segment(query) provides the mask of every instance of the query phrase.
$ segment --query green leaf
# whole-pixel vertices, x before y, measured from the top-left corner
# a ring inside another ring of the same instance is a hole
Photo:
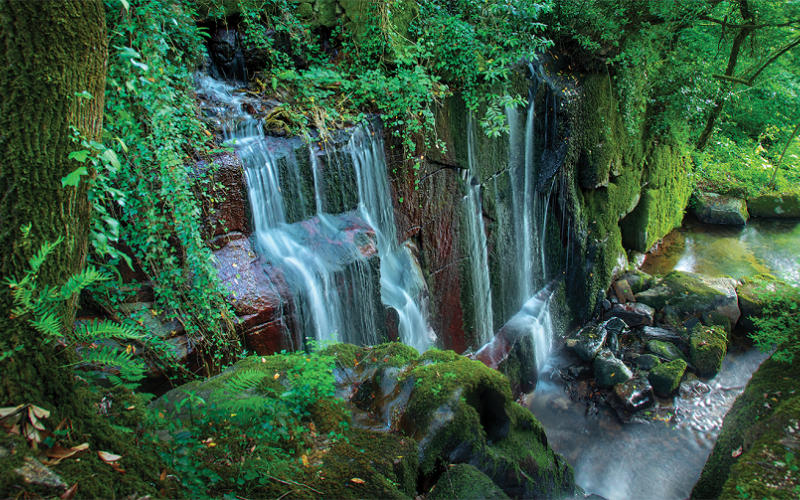
[[[101,156],[101,158],[105,159],[115,168],[120,168],[121,164],[115,152],[111,149],[106,149],[104,153]]]
[[[88,100],[93,98],[92,94],[85,90],[79,93],[77,91],[75,94],[76,98],[77,97]]]
[[[89,150],[83,150],[79,151],[75,151],[69,154],[68,159],[74,159],[82,163],[85,163],[87,158],[89,154]]]
[[[126,10],[126,11],[130,11],[130,6],[128,1],[126,0],[120,0],[123,6]]]
[[[88,171],[86,167],[80,167],[65,177],[61,179],[62,184],[62,188],[68,186],[72,186],[77,187],[80,181],[81,176],[88,175]]]

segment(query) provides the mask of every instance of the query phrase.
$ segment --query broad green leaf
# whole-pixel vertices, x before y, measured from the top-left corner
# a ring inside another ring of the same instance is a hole
[[[62,184],[62,188],[69,186],[78,186],[81,176],[88,175],[88,171],[86,167],[80,167],[65,177],[61,179]]]
[[[126,11],[130,11],[130,6],[128,1],[126,0],[120,0],[123,6],[126,10]]]
[[[144,71],[148,71],[149,67],[145,64],[141,62],[134,59],[130,59],[132,60],[130,61],[134,66],[138,67]]]
[[[114,168],[120,168],[121,166],[120,162],[115,152],[111,149],[106,149],[104,153],[100,156],[109,162]]]
[[[89,150],[82,150],[80,151],[75,151],[71,153],[68,155],[68,159],[74,159],[82,163],[85,163],[87,158],[89,154]]]

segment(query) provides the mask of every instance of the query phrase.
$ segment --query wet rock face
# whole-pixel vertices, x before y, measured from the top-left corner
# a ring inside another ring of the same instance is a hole
[[[678,271],[673,271],[648,290],[636,294],[636,300],[658,310],[668,305],[673,309],[678,319],[687,318],[707,312],[715,311],[728,317],[731,325],[735,325],[741,316],[736,289],[737,282],[730,278],[712,278],[693,273]]]
[[[218,168],[214,175],[214,182],[222,185],[222,192],[213,194],[214,201],[203,200],[205,204],[204,213],[212,213],[204,220],[204,239],[210,239],[220,237],[230,233],[235,233],[249,236],[252,229],[249,213],[249,204],[245,179],[241,163],[236,155],[232,153],[225,153],[214,158],[214,162]],[[219,238],[214,241],[218,249],[226,243],[227,238]]]
[[[588,362],[592,361],[602,348],[605,342],[608,333],[606,329],[598,325],[589,325],[581,330],[575,335],[566,340],[566,346],[570,349],[583,361]]]
[[[626,411],[633,412],[647,408],[653,404],[652,388],[647,378],[638,377],[627,381],[614,386],[614,393],[620,403],[622,404]]]
[[[620,360],[616,358],[610,350],[604,349],[598,353],[594,360],[593,364],[596,382],[601,387],[610,387],[628,381],[633,375],[630,369]]]
[[[695,206],[695,213],[700,220],[704,222],[714,224],[737,225],[745,225],[749,217],[747,203],[743,199],[732,197],[719,195],[715,193],[694,192],[693,199]]]

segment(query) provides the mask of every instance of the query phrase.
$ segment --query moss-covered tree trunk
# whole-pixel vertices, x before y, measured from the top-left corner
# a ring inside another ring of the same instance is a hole
[[[39,285],[60,285],[85,263],[91,208],[88,201],[85,181],[78,187],[62,188],[61,179],[82,164],[68,158],[69,153],[81,148],[71,140],[71,125],[88,137],[97,140],[101,131],[107,59],[107,34],[102,0],[33,1],[26,0],[0,0],[0,178],[0,271],[3,277],[22,277],[30,258],[44,242],[64,238],[38,274]],[[23,345],[24,349],[0,361],[0,406],[32,403],[51,409],[63,409],[67,415],[72,407],[72,375],[65,367],[71,354],[53,342],[45,343],[39,334],[20,319],[11,319],[12,298],[8,287],[2,287],[0,294],[0,358],[11,349]],[[74,317],[74,306],[63,310],[65,328],[69,328]],[[30,237],[24,239],[20,228],[31,224]],[[94,98],[86,100],[75,95],[87,90]]]

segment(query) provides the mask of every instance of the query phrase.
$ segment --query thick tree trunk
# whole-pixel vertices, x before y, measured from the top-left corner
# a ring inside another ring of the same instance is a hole
[[[101,133],[107,56],[107,34],[102,0],[33,1],[25,0],[0,0],[0,249],[0,272],[3,277],[22,277],[30,258],[45,241],[53,242],[62,236],[64,240],[47,260],[37,277],[39,285],[60,285],[85,263],[91,210],[84,180],[78,188],[61,186],[61,179],[81,165],[67,156],[81,147],[71,140],[71,125],[89,138],[97,139]],[[50,409],[69,404],[72,385],[70,370],[62,368],[70,359],[69,352],[58,353],[54,342],[47,343],[22,320],[9,318],[12,300],[8,287],[1,287],[0,300],[0,354],[21,345],[25,348],[0,362],[0,406],[33,403]],[[63,312],[65,329],[71,327],[75,308],[67,306]],[[75,96],[86,90],[94,97],[90,101]],[[21,228],[30,223],[30,238],[23,238]]]

